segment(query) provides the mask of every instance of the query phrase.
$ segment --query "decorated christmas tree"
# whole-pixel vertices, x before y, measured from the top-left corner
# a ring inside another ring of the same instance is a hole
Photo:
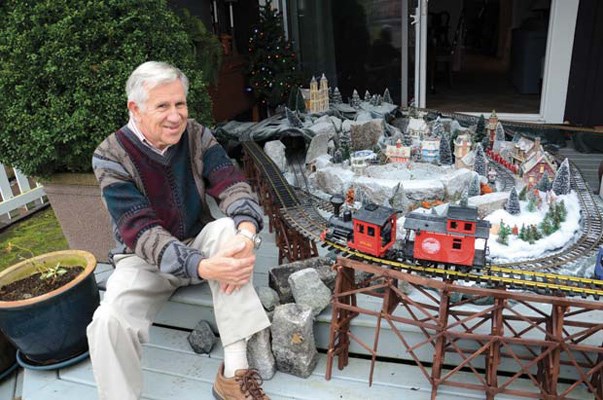
[[[292,88],[301,83],[301,76],[298,70],[298,60],[290,42],[285,38],[282,26],[281,12],[272,9],[271,0],[267,0],[265,5],[260,6],[260,15],[259,24],[252,29],[248,47],[250,60],[248,73],[249,83],[257,100],[263,105],[274,107],[285,102]]]

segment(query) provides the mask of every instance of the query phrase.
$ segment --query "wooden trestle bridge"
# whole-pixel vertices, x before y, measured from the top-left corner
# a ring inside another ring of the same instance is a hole
[[[557,275],[551,272],[515,270],[507,267],[494,268],[486,274],[468,273],[409,265],[395,261],[368,257],[339,248],[340,256],[335,265],[337,276],[333,299],[326,378],[330,380],[333,361],[337,358],[340,370],[347,365],[350,342],[355,341],[371,355],[370,382],[377,358],[387,354],[386,349],[379,349],[379,336],[384,324],[390,328],[432,387],[432,399],[436,399],[438,388],[446,385],[482,391],[488,400],[494,399],[497,394],[548,400],[567,399],[585,399],[576,394],[587,389],[594,399],[603,400],[603,302],[598,301],[603,292],[603,281]],[[274,231],[279,252],[279,263],[301,260],[319,255],[315,241],[327,222],[311,203],[306,193],[298,192],[289,185],[278,169],[255,142],[244,142],[244,170],[258,195],[270,222],[270,230]],[[580,252],[589,251],[601,243],[601,216],[589,202],[587,194],[582,193],[581,198],[587,213],[594,212],[592,224],[600,230],[595,233],[589,226],[587,244],[581,244]],[[361,314],[375,319],[375,335],[372,343],[366,343],[354,334],[350,321]],[[400,325],[410,325],[425,337],[421,343],[409,343],[401,332]],[[378,299],[379,308],[364,308],[356,299],[361,295]],[[580,190],[581,178],[578,170],[574,168],[572,184]],[[411,295],[399,288],[402,281],[413,288]],[[463,286],[460,281],[473,281],[483,285]],[[470,372],[472,379],[457,379],[462,373]],[[358,272],[364,272],[368,278],[358,281]],[[533,383],[527,390],[525,381]]]

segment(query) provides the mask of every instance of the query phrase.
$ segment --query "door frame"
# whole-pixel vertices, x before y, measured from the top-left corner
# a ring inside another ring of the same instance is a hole
[[[579,0],[551,0],[551,8],[543,74],[543,83],[539,114],[498,113],[499,118],[506,120],[517,120],[534,122],[559,123],[563,122],[566,101],[575,31],[579,4]],[[415,80],[415,106],[422,108],[426,108],[426,76],[428,0],[418,0],[414,15],[410,16],[415,22],[415,38],[419,38],[419,43],[415,47],[415,76],[419,78]],[[403,67],[402,88],[408,85],[408,67]],[[470,110],[459,111],[471,115],[481,115]],[[404,8],[408,0],[401,0]],[[408,57],[401,58],[407,63]],[[403,22],[402,27],[407,26]]]

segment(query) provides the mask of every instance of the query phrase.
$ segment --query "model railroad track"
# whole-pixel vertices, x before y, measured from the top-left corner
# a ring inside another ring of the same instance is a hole
[[[489,166],[495,168],[497,175],[496,181],[500,183],[499,190],[502,191],[510,191],[515,185],[515,179],[512,173],[506,168],[498,163],[493,161],[489,161]]]
[[[598,300],[603,294],[603,281],[556,274],[550,271],[565,263],[573,261],[591,251],[601,240],[601,217],[590,193],[581,185],[585,185],[580,173],[571,163],[571,186],[578,194],[584,214],[584,235],[573,245],[561,254],[525,262],[504,264],[488,267],[480,271],[466,271],[411,264],[400,260],[380,258],[365,254],[331,241],[324,241],[321,245],[344,256],[375,264],[437,278],[468,281],[485,284],[492,287],[504,286],[510,289],[529,290],[543,294],[563,294],[571,296],[593,297]],[[281,216],[288,226],[310,240],[320,241],[320,234],[327,226],[327,221],[314,206],[310,195],[298,193],[288,183],[274,163],[255,142],[244,142],[244,147],[247,153],[261,170],[280,209]]]

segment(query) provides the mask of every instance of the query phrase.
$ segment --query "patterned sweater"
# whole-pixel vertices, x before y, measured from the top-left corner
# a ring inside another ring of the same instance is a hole
[[[199,281],[197,268],[201,259],[206,258],[205,254],[184,244],[199,233],[205,224],[213,219],[210,214],[205,199],[206,193],[215,198],[223,212],[234,220],[236,226],[243,221],[253,222],[259,231],[262,227],[262,214],[256,197],[240,172],[233,164],[209,130],[193,120],[189,120],[185,131],[179,143],[169,147],[164,155],[156,153],[146,145],[126,126],[106,138],[95,150],[92,160],[93,169],[100,186],[104,202],[112,219],[114,236],[118,246],[110,252],[111,259],[115,254],[134,253],[149,263],[158,266],[162,272]]]

